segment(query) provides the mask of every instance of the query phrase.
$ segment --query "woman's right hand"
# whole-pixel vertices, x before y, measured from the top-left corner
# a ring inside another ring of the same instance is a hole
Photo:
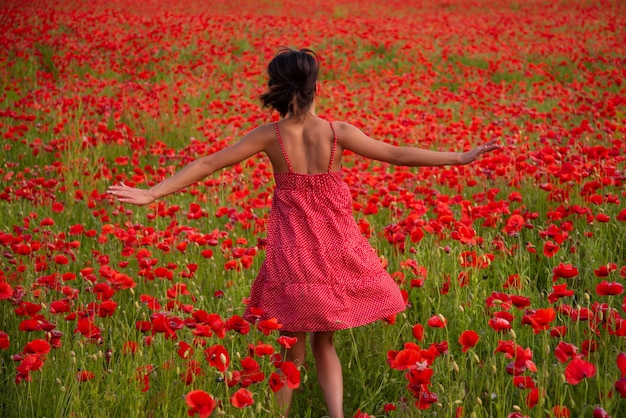
[[[130,187],[121,182],[119,185],[113,185],[108,188],[107,194],[117,197],[120,202],[141,206],[149,204],[156,200],[155,197],[150,194],[150,190]]]

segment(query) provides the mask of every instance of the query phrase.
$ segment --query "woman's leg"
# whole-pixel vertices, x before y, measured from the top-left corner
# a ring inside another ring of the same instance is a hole
[[[333,343],[333,338],[334,332],[316,332],[311,334],[311,345],[316,364],[316,369],[320,386],[324,395],[330,418],[343,418],[343,391],[342,368]]]
[[[296,332],[282,332],[279,334],[291,337],[297,337],[297,342],[288,349],[283,349],[281,353],[284,361],[289,361],[294,363],[298,368],[304,364],[306,348],[306,333]],[[284,418],[288,416],[292,401],[293,391],[285,384],[282,388],[275,393],[275,399],[277,404],[282,411]]]

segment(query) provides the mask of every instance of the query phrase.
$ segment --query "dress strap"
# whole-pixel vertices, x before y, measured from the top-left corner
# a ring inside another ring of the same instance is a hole
[[[278,125],[277,121],[275,124],[275,128],[276,136],[282,152],[284,158],[289,170],[289,172],[293,172],[293,169],[285,151],[283,143],[280,134],[278,126]]]
[[[332,171],[332,166],[333,164],[336,151],[337,141],[337,137],[333,124],[329,120],[329,123],[333,133],[333,145],[331,153],[331,156],[328,169],[328,173]]]

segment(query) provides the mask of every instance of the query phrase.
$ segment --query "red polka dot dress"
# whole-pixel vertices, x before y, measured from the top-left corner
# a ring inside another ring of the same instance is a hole
[[[285,151],[277,124],[275,126],[277,138],[290,172],[275,173],[275,189],[268,224],[266,257],[252,286],[249,301],[243,318],[250,322],[274,318],[283,325],[282,331],[299,332],[331,331],[360,326],[399,313],[405,309],[405,303],[398,286],[382,266],[377,254],[360,231],[352,213],[352,194],[339,173],[331,170],[337,143],[337,138],[332,124],[334,140],[328,172],[320,174],[302,174],[294,172]]]

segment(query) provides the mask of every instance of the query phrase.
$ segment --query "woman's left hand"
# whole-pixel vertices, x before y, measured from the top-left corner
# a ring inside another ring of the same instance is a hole
[[[481,155],[501,148],[501,146],[498,139],[493,139],[467,152],[464,152],[461,157],[462,161],[462,164],[469,164],[475,160]]]

